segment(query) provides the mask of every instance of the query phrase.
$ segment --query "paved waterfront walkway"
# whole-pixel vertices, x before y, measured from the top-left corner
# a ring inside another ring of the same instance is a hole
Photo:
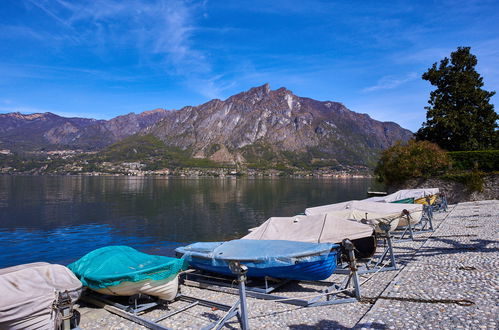
[[[498,284],[499,262],[499,201],[482,201],[458,204],[421,247],[410,262],[394,279],[380,296],[389,297],[419,298],[428,301],[435,299],[466,299],[475,303],[471,306],[463,306],[455,304],[411,302],[379,299],[358,323],[366,327],[389,328],[443,328],[447,329],[464,328],[474,329],[481,328],[497,329],[499,325],[499,297]]]
[[[499,262],[499,201],[479,201],[451,206],[448,212],[435,214],[435,232],[418,234],[414,240],[403,240],[395,244],[399,270],[382,272],[372,275],[362,275],[361,281],[372,276],[362,287],[362,296],[373,298],[370,302],[358,302],[346,304],[306,308],[249,298],[248,302],[250,327],[254,329],[321,329],[354,328],[406,329],[411,328],[467,328],[471,329],[482,328],[497,329],[499,325],[499,303],[498,284]],[[81,329],[143,329],[135,324],[108,313],[101,309],[82,308]],[[182,313],[162,322],[162,325],[174,328],[200,328],[219,316],[221,312],[195,307],[186,313]],[[238,296],[183,286],[182,293],[228,304],[236,302]],[[285,286],[275,294],[298,297],[311,294],[318,287],[310,284],[301,283]],[[462,306],[455,303],[443,303],[436,300],[464,300],[472,302],[472,306]],[[166,311],[154,310],[142,316],[152,319],[161,316]],[[171,305],[171,311],[182,307],[182,302]],[[341,275],[334,275],[330,280],[342,280]],[[238,322],[231,322],[230,327],[239,328]]]

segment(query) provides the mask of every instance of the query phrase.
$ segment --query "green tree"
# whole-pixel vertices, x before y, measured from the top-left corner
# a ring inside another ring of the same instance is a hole
[[[426,140],[436,143],[441,147],[450,151],[463,150],[479,150],[499,148],[499,134],[497,122],[499,117],[489,99],[496,93],[483,90],[483,79],[475,69],[477,62],[477,57],[470,53],[470,47],[458,47],[457,51],[451,53],[451,58],[444,58],[437,67],[437,62],[421,76],[437,88],[430,93],[429,106],[425,107],[427,111],[427,120],[415,135],[418,140]]]

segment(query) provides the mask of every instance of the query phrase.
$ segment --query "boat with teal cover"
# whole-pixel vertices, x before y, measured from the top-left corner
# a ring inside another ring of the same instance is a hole
[[[183,247],[179,247],[175,251],[188,261],[189,265],[193,268],[223,275],[234,276],[229,267],[230,261],[238,261],[248,267],[248,276],[258,278],[270,277],[297,280],[307,280],[311,281],[327,279],[336,269],[339,248],[339,244],[323,243],[314,243],[280,240],[262,240],[241,239],[224,242],[199,242]]]
[[[389,202],[391,203],[402,204],[413,204],[415,203],[415,199],[413,198],[408,198],[399,200],[393,201]]]
[[[178,274],[188,266],[185,260],[181,259],[143,253],[127,246],[108,246],[92,251],[76,261],[67,266],[86,287],[103,294],[129,296],[140,293],[158,297],[165,300],[173,300],[178,292]]]

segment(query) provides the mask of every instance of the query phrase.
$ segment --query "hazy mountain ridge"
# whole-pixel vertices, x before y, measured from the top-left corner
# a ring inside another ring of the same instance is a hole
[[[79,133],[89,126],[98,125],[100,121],[94,119],[78,118],[66,118],[48,112],[25,115],[18,112],[13,113],[0,114],[0,148],[10,148],[16,150],[28,150],[44,148],[49,148],[53,146],[70,144],[77,138]]]
[[[62,148],[93,150],[99,150],[124,138],[139,133],[155,123],[166,115],[169,111],[162,109],[150,110],[139,114],[131,113],[113,118],[109,120],[101,120],[82,118],[66,118],[48,112],[26,115],[16,113],[0,114],[0,147],[11,148],[15,150],[49,148],[47,149]]]
[[[323,162],[330,164],[354,164],[365,165],[372,164],[380,150],[387,148],[399,140],[406,141],[414,135],[394,122],[379,122],[364,114],[354,113],[339,102],[321,101],[297,96],[285,88],[272,89],[266,84],[232,96],[225,100],[214,99],[198,106],[187,106],[179,110],[158,109],[137,114],[132,113],[107,120],[100,120],[80,118],[66,118],[50,113],[23,115],[19,113],[0,114],[0,148],[19,150],[47,148],[61,148],[91,150],[99,150],[133,135],[153,134],[168,146],[182,149],[195,158],[207,158],[220,163],[253,163],[263,160],[268,164],[278,163]]]

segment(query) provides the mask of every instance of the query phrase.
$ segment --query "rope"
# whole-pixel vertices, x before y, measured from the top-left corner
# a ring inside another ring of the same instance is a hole
[[[423,303],[435,303],[452,304],[456,304],[462,306],[472,306],[476,303],[467,299],[428,299],[405,297],[394,297],[378,296],[376,297],[361,297],[360,302],[365,303],[369,303],[373,304],[379,299],[397,301],[401,301]],[[435,229],[435,231],[442,225],[451,213],[452,213],[453,209],[451,209],[445,216]],[[472,266],[468,268],[467,266],[461,267],[466,270],[472,270]],[[433,234],[426,239],[430,239],[434,237]]]
[[[408,302],[427,303],[437,303],[452,304],[456,304],[462,306],[472,306],[476,304],[472,301],[467,299],[424,299],[420,298],[402,297],[393,297],[379,296],[377,297],[361,297],[360,302],[363,303],[369,303],[373,304],[379,299],[387,300],[402,301]]]
[[[278,302],[296,300],[302,300],[312,298],[316,298],[324,296],[334,295],[343,292],[350,290],[350,288],[345,288],[345,289],[317,294],[305,296],[301,296],[289,298],[275,299],[264,301],[267,302]],[[359,284],[359,286],[361,286],[370,280],[386,266],[389,262],[389,261],[386,262],[382,264],[384,265],[377,270],[377,271],[372,273],[369,277]]]
[[[64,321],[64,320],[71,319],[73,316],[73,311],[71,310],[70,314],[66,315],[68,316],[60,315],[60,317],[59,318]]]
[[[347,291],[349,290],[349,288],[345,288],[345,289],[329,292],[320,294],[316,294],[307,296],[303,296],[288,298],[276,299],[268,300],[264,300],[264,302],[278,302],[296,300],[304,300],[309,298],[313,298],[325,296],[332,295]]]
[[[386,267],[386,265],[392,261],[385,261],[387,262],[383,263],[382,267],[380,267],[377,271],[373,273],[366,279],[362,282],[360,283],[360,287],[361,286],[366,283],[366,282],[370,280],[385,267]]]
[[[477,269],[477,268],[473,266],[463,265],[446,265],[434,263],[419,263],[418,266],[432,266],[442,268],[442,267],[451,268],[455,268],[459,270],[472,271],[484,271],[486,272],[490,270],[482,269]]]

